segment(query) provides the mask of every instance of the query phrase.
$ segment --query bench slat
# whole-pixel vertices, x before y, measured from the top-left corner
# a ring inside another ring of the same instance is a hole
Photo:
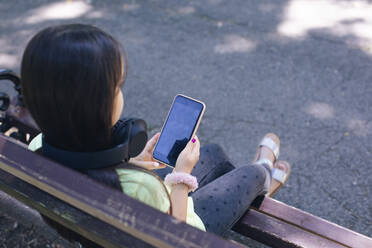
[[[0,190],[15,198],[30,207],[36,210],[41,214],[48,217],[60,224],[94,242],[108,248],[125,246],[130,247],[154,247],[132,236],[122,232],[118,229],[83,212],[44,192],[12,175],[0,170]]]
[[[175,219],[124,194],[100,184],[81,174],[60,165],[52,161],[42,157],[18,145],[9,138],[0,134],[0,170],[13,176],[59,199],[84,212],[93,216],[97,219],[114,227],[122,232],[126,233],[155,247],[183,247],[187,248],[200,247],[244,247],[242,246],[225,240],[213,234],[201,231]],[[20,187],[17,191],[21,194],[27,193],[25,187]],[[48,200],[38,206],[46,205],[45,209],[48,209]],[[32,200],[34,196],[30,196],[28,200]],[[10,183],[5,181],[5,184]],[[74,223],[78,225],[81,223]]]
[[[303,230],[302,229],[259,212],[252,209],[234,226],[233,230],[237,232],[252,238],[271,247],[278,248],[346,248],[346,246],[341,245],[332,241]]]
[[[274,199],[266,197],[263,201],[259,209],[260,212],[269,215],[286,222],[299,227],[303,229],[317,234],[331,240],[336,241],[348,247],[363,248],[372,248],[372,239],[366,236],[323,219],[301,210],[285,204]]]

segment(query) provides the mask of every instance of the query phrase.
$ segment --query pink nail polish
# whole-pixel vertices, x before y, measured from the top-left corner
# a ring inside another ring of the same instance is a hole
[[[196,141],[196,139],[194,137],[192,140],[192,143],[195,143]]]

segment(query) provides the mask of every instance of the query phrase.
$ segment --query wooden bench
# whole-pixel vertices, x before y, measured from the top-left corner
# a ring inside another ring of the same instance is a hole
[[[210,233],[200,231],[161,212],[115,190],[98,183],[83,175],[60,165],[31,152],[7,137],[0,136],[0,189],[63,226],[104,247],[213,247],[243,247],[227,241]]]
[[[242,245],[221,238],[213,234],[201,231],[119,192],[96,182],[86,176],[51,161],[28,150],[26,145],[9,137],[0,134],[0,190],[12,196],[68,229],[103,247],[220,247],[242,247]],[[372,248],[372,239],[363,235],[337,225],[270,198],[266,197],[257,200],[246,214],[233,227],[234,231],[272,247],[287,247],[342,248],[346,247],[365,248]],[[36,125],[29,116],[27,110],[19,103],[19,99],[15,97],[2,119],[8,125],[7,130],[11,126],[16,127],[21,134],[14,137],[35,136],[39,131]]]

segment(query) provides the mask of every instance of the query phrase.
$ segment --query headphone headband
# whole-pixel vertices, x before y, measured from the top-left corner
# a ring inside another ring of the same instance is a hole
[[[44,136],[42,136],[42,154],[64,165],[74,169],[96,169],[103,168],[115,165],[121,162],[126,162],[130,159],[128,158],[137,156],[145,147],[147,140],[147,134],[146,132],[147,126],[144,120],[133,118],[126,119],[122,119],[117,122],[113,128],[113,147],[105,150],[94,152],[76,152],[59,149],[51,145],[46,142]]]
[[[42,153],[49,158],[54,160],[64,165],[74,169],[98,169],[107,167],[112,166],[126,160],[128,157],[128,142],[120,144],[112,148],[96,152],[75,152],[59,149],[49,144],[45,140],[43,135],[42,137]]]

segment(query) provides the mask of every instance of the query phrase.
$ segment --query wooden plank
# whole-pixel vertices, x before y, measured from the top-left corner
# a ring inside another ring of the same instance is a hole
[[[278,248],[344,248],[347,247],[340,244],[324,238],[282,221],[270,216],[266,215],[255,210],[251,209],[244,217],[239,220],[233,228],[234,231],[254,239],[271,247]]]
[[[6,193],[1,188],[2,181],[0,179],[0,211],[8,216],[16,220],[20,223],[27,228],[33,228],[34,232],[39,232],[43,234],[43,236],[50,238],[50,240],[55,240],[61,237],[53,228],[48,226],[41,216],[38,211],[24,204],[18,200],[14,197]],[[2,172],[0,169],[0,175]]]
[[[260,212],[274,217],[296,226],[300,227],[311,232],[315,233],[328,239],[336,241],[348,247],[363,248],[368,248],[372,247],[372,239],[366,236],[323,219],[293,207],[285,204],[274,199],[266,197],[261,204],[259,208]]]
[[[172,217],[146,205],[117,191],[100,184],[85,176],[38,155],[14,143],[10,138],[0,135],[0,169],[39,189],[104,222],[126,233],[155,247],[183,247],[187,248],[206,247],[243,247],[242,245],[236,244],[225,240],[213,234],[201,231],[175,219]],[[18,193],[23,194],[24,189],[21,187]]]
[[[12,196],[26,205],[36,210],[41,214],[48,217],[61,225],[102,246],[107,248],[116,247],[137,247],[141,248],[154,247],[104,222],[80,210],[75,208],[68,204],[35,187],[4,171],[0,170],[0,190]]]

